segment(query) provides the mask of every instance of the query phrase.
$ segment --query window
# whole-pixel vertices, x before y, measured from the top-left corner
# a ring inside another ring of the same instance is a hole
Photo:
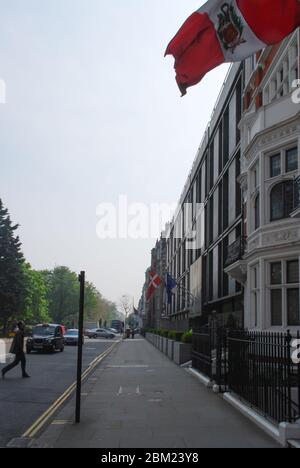
[[[299,289],[295,288],[296,289],[288,289],[287,292],[287,306],[288,322],[288,326],[299,326],[300,324],[299,303]]]
[[[213,268],[214,260],[213,256],[213,252],[212,250],[209,254],[209,301],[212,301],[213,299],[213,282],[214,284]]]
[[[293,90],[292,86],[293,80],[298,79],[298,60],[299,54],[298,41],[297,36],[289,46],[286,54],[279,63],[272,76],[270,80],[264,90],[264,105],[268,105],[273,101],[289,94]]]
[[[254,324],[256,328],[258,326],[259,312],[260,308],[259,306],[260,292],[259,285],[260,287],[259,281],[260,283],[260,272],[259,265],[256,265],[256,266],[252,268],[252,273],[251,278],[252,276],[252,301],[253,305],[252,305],[254,312]]]
[[[295,148],[293,148],[286,151],[286,170],[287,174],[289,172],[296,171],[298,168],[298,151],[297,147]]]
[[[299,263],[296,259],[295,261],[291,261],[287,262],[287,283],[290,284],[294,284],[299,283]]]
[[[270,296],[271,318],[271,326],[283,326],[288,327],[300,325],[299,276],[299,260],[291,260],[276,262],[270,264]]]
[[[281,262],[271,263],[271,284],[274,285],[281,285],[282,283],[282,266]]]
[[[282,290],[280,289],[275,289],[271,291],[271,325],[274,326],[281,326],[283,325],[282,320]]]
[[[225,263],[228,256],[228,248],[229,244],[228,237],[226,237],[223,242],[223,286],[223,297],[228,296],[229,292],[229,275],[225,273],[224,268],[225,270]]]
[[[255,201],[255,230],[257,230],[260,226],[260,195],[258,194]]]
[[[227,108],[223,118],[223,166],[221,167],[224,167],[228,161],[229,157],[229,108]]]
[[[270,158],[270,174],[271,178],[273,178],[279,176],[281,173],[281,156],[280,154],[276,154]]]
[[[229,223],[229,175],[228,171],[227,171],[223,179],[223,228],[224,230],[228,227]]]
[[[212,144],[210,148],[210,152],[209,165],[210,169],[209,174],[210,183],[209,181],[209,189],[210,191],[213,187],[214,183],[214,144]]]
[[[286,218],[288,218],[292,212],[298,205],[299,192],[296,189],[296,185],[294,181],[287,181],[277,185],[272,189],[271,196],[271,221],[274,221]]]

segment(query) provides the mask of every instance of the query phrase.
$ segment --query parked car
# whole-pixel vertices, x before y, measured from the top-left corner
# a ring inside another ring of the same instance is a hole
[[[26,346],[26,350],[29,355],[33,351],[53,352],[57,351],[64,352],[64,342],[63,329],[61,325],[51,324],[44,324],[42,325],[38,325],[32,329],[32,336],[27,339]]]
[[[85,333],[85,334],[88,338],[93,339],[100,338],[113,339],[117,336],[116,335],[110,331],[102,328],[101,329],[100,328],[98,329],[87,330]]]
[[[119,334],[118,330],[117,330],[113,328],[110,328],[106,329],[110,332],[111,332],[116,335]]]
[[[77,329],[69,329],[64,336],[65,345],[70,346],[78,346],[79,340],[79,330]],[[83,345],[84,343],[84,338],[83,340]]]

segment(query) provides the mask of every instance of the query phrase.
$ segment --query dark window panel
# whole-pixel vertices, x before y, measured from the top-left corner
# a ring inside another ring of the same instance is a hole
[[[282,291],[280,290],[272,290],[271,293],[271,318],[272,326],[282,326]]]
[[[260,195],[257,195],[255,202],[255,229],[258,229],[260,226]]]
[[[224,115],[223,120],[223,167],[225,166],[228,161],[229,157],[229,108],[227,108]]]
[[[299,326],[300,324],[299,297],[299,290],[298,288],[296,289],[288,289],[287,292],[287,302],[288,322],[288,326]]]
[[[294,171],[298,169],[298,151],[297,147],[291,149],[286,151],[286,172],[290,172]]]
[[[279,184],[274,187],[271,193],[271,221],[274,221],[286,218],[288,218],[292,212],[297,206],[299,201],[298,192],[296,189],[296,184],[292,181],[288,181]]]
[[[223,230],[224,230],[228,227],[229,223],[229,179],[228,170],[224,177],[223,182]]]
[[[281,156],[280,154],[276,154],[270,158],[270,174],[271,178],[273,178],[279,176],[281,173]]]
[[[282,284],[282,266],[281,262],[271,263],[271,285],[277,285]]]
[[[299,261],[297,260],[293,261],[288,261],[287,264],[287,283],[291,284],[295,284],[299,283]]]

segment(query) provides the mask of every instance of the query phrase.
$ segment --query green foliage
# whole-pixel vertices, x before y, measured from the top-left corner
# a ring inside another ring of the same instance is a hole
[[[183,332],[180,332],[172,330],[172,331],[169,332],[169,339],[171,339],[175,341],[180,342],[182,338],[183,334]]]
[[[53,323],[60,323],[72,327],[76,325],[78,313],[79,295],[79,287],[78,276],[68,268],[61,266],[62,267],[57,267],[51,272],[47,271],[42,273],[46,277],[48,284],[48,291],[47,298],[49,305],[49,315]]]
[[[79,303],[79,288],[78,275],[66,267],[63,266],[55,268],[52,272],[44,271],[43,274],[46,279],[48,286],[49,314],[53,322],[61,323],[71,327],[77,326],[78,311]],[[118,319],[118,312],[116,304],[110,302],[105,299],[92,283],[87,281],[85,291],[85,321],[96,321],[100,322],[107,327],[112,320]]]
[[[191,331],[189,331],[185,333],[182,336],[181,341],[184,343],[190,343],[188,344],[192,343],[193,336],[193,332]]]
[[[77,326],[79,303],[79,286],[78,275],[65,266],[57,266],[54,270],[34,271],[29,264],[25,262],[21,249],[21,243],[15,233],[19,225],[12,225],[8,212],[0,198],[0,325],[6,334],[11,324],[22,318],[28,323],[33,324],[50,321],[63,324],[69,327]],[[85,320],[90,321],[98,321],[108,326],[112,320],[119,319],[119,313],[116,304],[108,301],[104,298],[92,283],[87,281],[85,291]]]
[[[48,312],[48,286],[46,280],[44,276],[41,272],[34,271],[27,262],[23,267],[24,274],[25,278],[26,290],[24,299],[23,318],[26,322],[32,324],[49,322],[50,318]]]
[[[6,334],[10,321],[17,319],[22,317],[22,307],[25,289],[25,281],[23,269],[24,258],[21,249],[21,244],[18,236],[16,236],[16,231],[19,226],[12,224],[8,211],[4,207],[0,198],[0,325]]]

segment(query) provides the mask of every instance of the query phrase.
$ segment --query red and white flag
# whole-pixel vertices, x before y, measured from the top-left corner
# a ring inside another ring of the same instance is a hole
[[[147,303],[151,298],[162,283],[162,279],[155,273],[154,272],[150,272],[149,274],[150,280],[150,284],[147,291],[146,296]]]
[[[209,0],[197,11],[189,17],[167,48],[166,55],[173,55],[175,59],[175,66],[177,83],[183,95],[186,94],[187,88],[200,82],[207,72],[225,62],[236,62],[241,61],[269,45],[277,44],[295,30],[300,24],[300,0]]]

